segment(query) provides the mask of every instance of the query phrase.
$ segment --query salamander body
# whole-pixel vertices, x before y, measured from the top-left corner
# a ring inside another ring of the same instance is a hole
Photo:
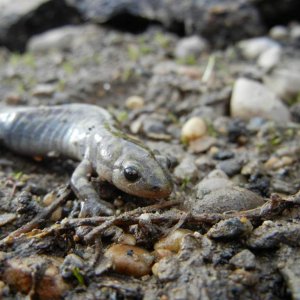
[[[101,214],[110,215],[114,213],[110,204],[102,200],[93,187],[89,179],[92,173],[97,173],[101,180],[110,182],[119,189],[130,194],[147,198],[164,198],[171,194],[172,188],[172,182],[166,167],[166,160],[154,153],[138,141],[127,136],[121,132],[112,116],[104,109],[93,105],[81,104],[66,105],[47,107],[0,107],[0,142],[17,153],[32,156],[46,156],[50,153],[56,153],[80,161],[71,178],[71,186],[79,198],[83,201],[80,216],[82,217]]]

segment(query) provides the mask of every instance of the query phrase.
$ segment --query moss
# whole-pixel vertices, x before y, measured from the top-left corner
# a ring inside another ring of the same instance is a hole
[[[165,49],[169,47],[170,43],[169,39],[163,34],[160,32],[159,32],[155,34],[154,38],[154,42],[158,44],[161,47]]]
[[[70,75],[74,74],[75,68],[74,70],[74,66],[70,63],[72,62],[67,61],[63,63],[62,67],[63,69],[66,74]]]
[[[140,57],[140,52],[139,48],[135,45],[131,45],[133,44],[129,45],[128,44],[127,50],[127,54],[129,59],[132,61],[137,62]]]
[[[193,55],[189,55],[189,56],[182,58],[177,59],[177,63],[184,65],[195,65],[197,64],[197,60],[195,56]]]
[[[75,267],[72,271],[73,276],[75,277],[80,285],[85,285],[85,281],[83,275],[81,273],[79,268],[77,267]]]

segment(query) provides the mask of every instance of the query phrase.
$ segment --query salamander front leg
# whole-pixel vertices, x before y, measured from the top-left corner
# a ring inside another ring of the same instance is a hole
[[[88,160],[83,160],[77,167],[73,173],[71,179],[71,185],[73,190],[79,199],[83,200],[81,209],[79,217],[97,216],[102,214],[103,215],[113,215],[114,211],[111,205],[105,201],[101,200],[99,196],[89,180],[89,176],[91,175],[92,171],[92,166]]]

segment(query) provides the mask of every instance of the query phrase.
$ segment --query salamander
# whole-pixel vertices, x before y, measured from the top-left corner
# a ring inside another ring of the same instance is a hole
[[[53,153],[80,161],[70,179],[72,189],[81,202],[80,217],[93,216],[101,214],[111,216],[114,212],[111,204],[101,199],[101,195],[96,192],[90,180],[90,176],[94,173],[98,175],[100,180],[107,181],[122,191],[139,197],[156,199],[168,197],[172,191],[172,181],[167,168],[167,160],[160,155],[152,151],[139,141],[130,137],[119,130],[118,124],[109,112],[104,109],[94,105],[84,104],[68,104],[56,106],[28,107],[0,107],[0,142],[8,148],[20,154],[31,156],[46,156]]]

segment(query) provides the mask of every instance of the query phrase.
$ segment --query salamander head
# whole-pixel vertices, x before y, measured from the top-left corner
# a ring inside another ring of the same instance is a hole
[[[129,194],[141,197],[150,198],[164,198],[169,196],[173,188],[172,180],[165,165],[161,159],[157,159],[152,153],[144,149],[137,149],[137,148],[129,152],[124,151],[120,158],[115,162],[112,177],[112,183],[121,190]]]

